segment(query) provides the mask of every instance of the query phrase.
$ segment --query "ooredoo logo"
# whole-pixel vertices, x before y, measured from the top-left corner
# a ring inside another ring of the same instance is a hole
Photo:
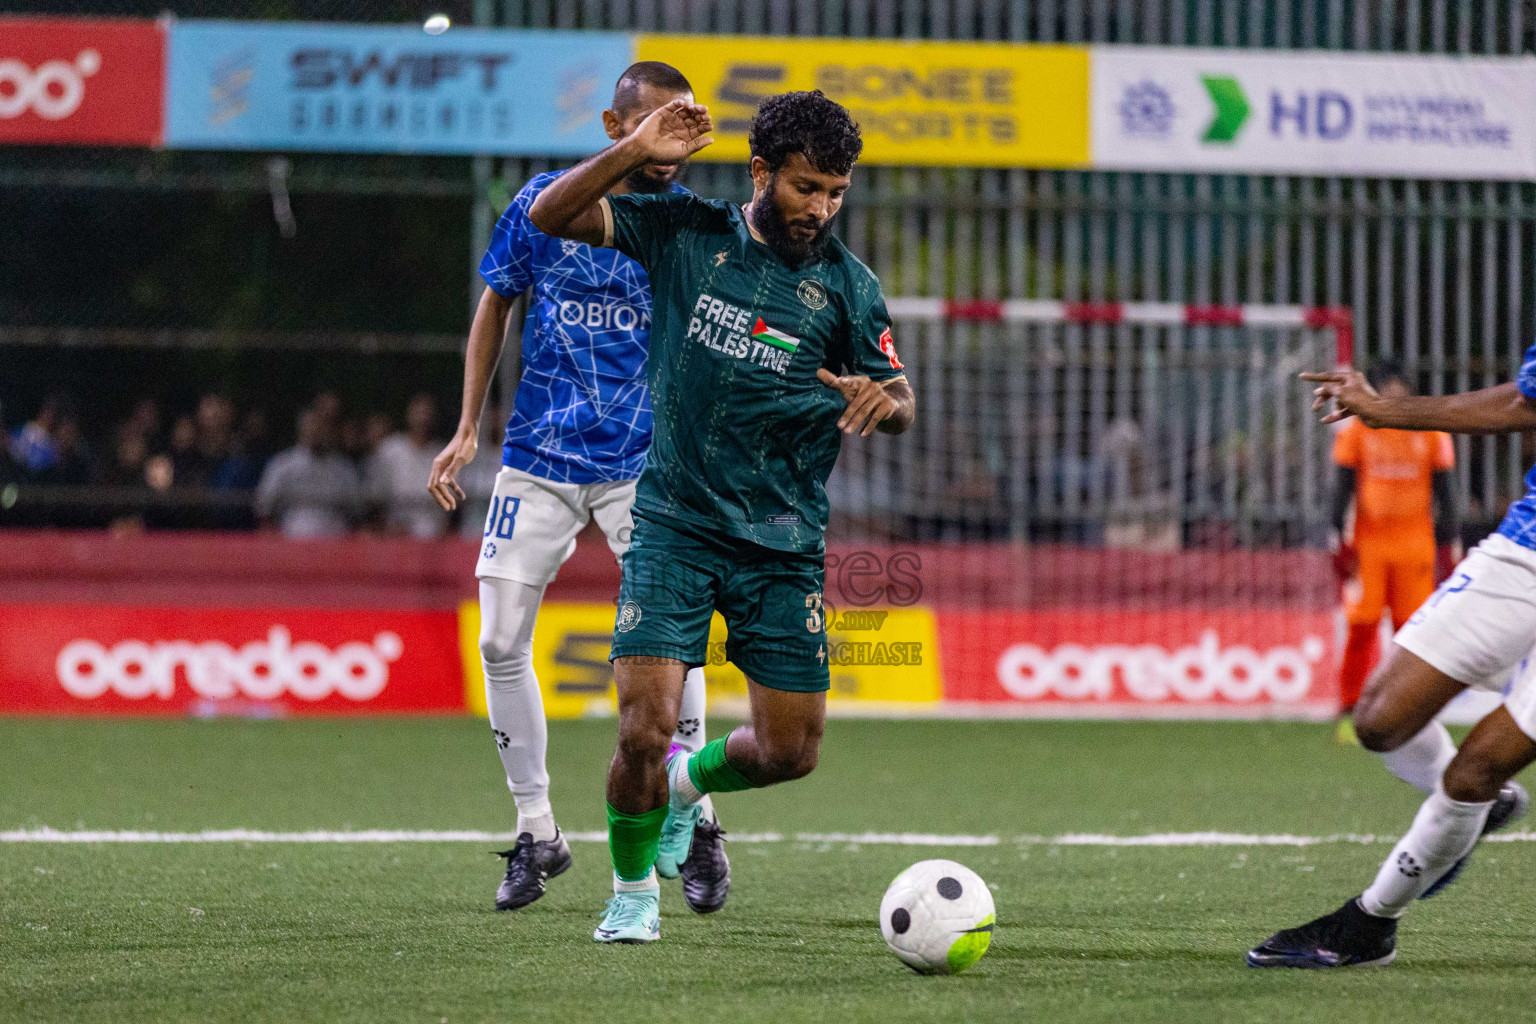
[[[0,145],[21,144],[158,145],[163,139],[166,28],[154,22],[132,19],[19,18],[0,14]]]
[[[1320,637],[1307,637],[1297,646],[1280,645],[1263,651],[1241,644],[1223,647],[1215,630],[1205,630],[1198,642],[1172,650],[1153,644],[1087,646],[1067,643],[1048,650],[1032,644],[1016,644],[1003,651],[996,668],[998,681],[1009,694],[1024,701],[1054,696],[1071,700],[1114,697],[1117,682],[1136,701],[1155,702],[1173,700],[1197,702],[1219,698],[1243,704],[1267,697],[1279,703],[1303,700],[1313,687],[1314,669],[1327,651]]]
[[[94,75],[101,69],[102,59],[98,50],[86,48],[80,51],[72,61],[58,59],[46,61],[34,69],[16,58],[0,59],[0,119],[16,118],[29,111],[46,120],[57,121],[68,117],[79,109],[86,96],[86,79]]]
[[[335,693],[358,702],[378,697],[389,681],[389,664],[401,657],[405,644],[395,632],[379,632],[370,643],[346,642],[335,649],[313,642],[293,643],[288,628],[274,624],[264,640],[256,640],[237,648],[222,642],[165,641],[150,643],[130,638],[108,647],[87,638],[71,641],[57,654],[56,679],[68,694],[81,699],[95,699],[110,691],[128,699],[172,698],[180,670],[191,689],[202,698],[273,700],[287,693],[301,700],[318,701]]]

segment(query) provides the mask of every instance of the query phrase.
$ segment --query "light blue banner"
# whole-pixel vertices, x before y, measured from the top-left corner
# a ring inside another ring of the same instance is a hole
[[[611,100],[613,85],[633,58],[633,36],[619,33],[452,29],[435,37],[414,26],[387,27],[320,24],[189,21],[173,23],[169,33],[165,144],[169,148],[283,150],[561,156],[584,156],[609,144],[599,116]]]

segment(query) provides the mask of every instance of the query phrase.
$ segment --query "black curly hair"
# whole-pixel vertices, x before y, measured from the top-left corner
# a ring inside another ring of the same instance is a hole
[[[801,153],[815,169],[824,173],[839,175],[849,174],[862,151],[862,141],[859,130],[846,108],[816,90],[789,92],[770,97],[760,105],[749,126],[748,137],[751,155],[764,159],[771,171],[778,171],[791,154]]]

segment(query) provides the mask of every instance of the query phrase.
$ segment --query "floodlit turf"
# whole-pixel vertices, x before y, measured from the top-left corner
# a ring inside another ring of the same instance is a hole
[[[475,843],[132,845],[0,844],[0,1020],[163,1021],[788,1021],[1023,1020],[1038,1021],[1514,1021],[1536,1017],[1536,843],[1488,844],[1448,894],[1418,906],[1403,927],[1399,963],[1388,970],[1318,973],[1248,971],[1241,954],[1270,931],[1330,909],[1365,885],[1388,846],[1339,844],[1309,847],[1119,848],[1016,845],[1009,836],[1209,830],[1310,835],[1401,832],[1419,801],[1366,753],[1334,744],[1331,728],[1301,724],[831,722],[820,769],[797,785],[719,799],[726,828],[743,832],[902,831],[1001,835],[999,846],[946,849],[792,842],[730,846],[736,886],[725,911],[706,919],[688,913],[674,882],[663,889],[662,943],[649,947],[599,948],[589,938],[608,888],[605,847],[577,843],[575,867],[537,905],[508,915],[490,911],[499,862]],[[484,723],[441,719],[355,722],[77,722],[0,720],[0,829],[509,829],[510,807]],[[989,956],[959,978],[919,978],[884,950],[873,916],[887,882],[912,860],[946,854],[967,863],[996,887],[998,930]],[[612,722],[554,723],[550,742],[557,814],[570,830],[600,829],[602,772],[612,747]]]

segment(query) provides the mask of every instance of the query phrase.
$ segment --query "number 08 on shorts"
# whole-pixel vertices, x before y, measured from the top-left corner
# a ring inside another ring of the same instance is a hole
[[[553,580],[559,569],[575,550],[577,536],[590,520],[598,522],[616,559],[622,556],[629,545],[633,529],[631,514],[635,488],[635,481],[576,484],[553,482],[513,468],[504,468],[498,473],[476,568],[476,577],[506,579],[532,586],[543,586]]]

